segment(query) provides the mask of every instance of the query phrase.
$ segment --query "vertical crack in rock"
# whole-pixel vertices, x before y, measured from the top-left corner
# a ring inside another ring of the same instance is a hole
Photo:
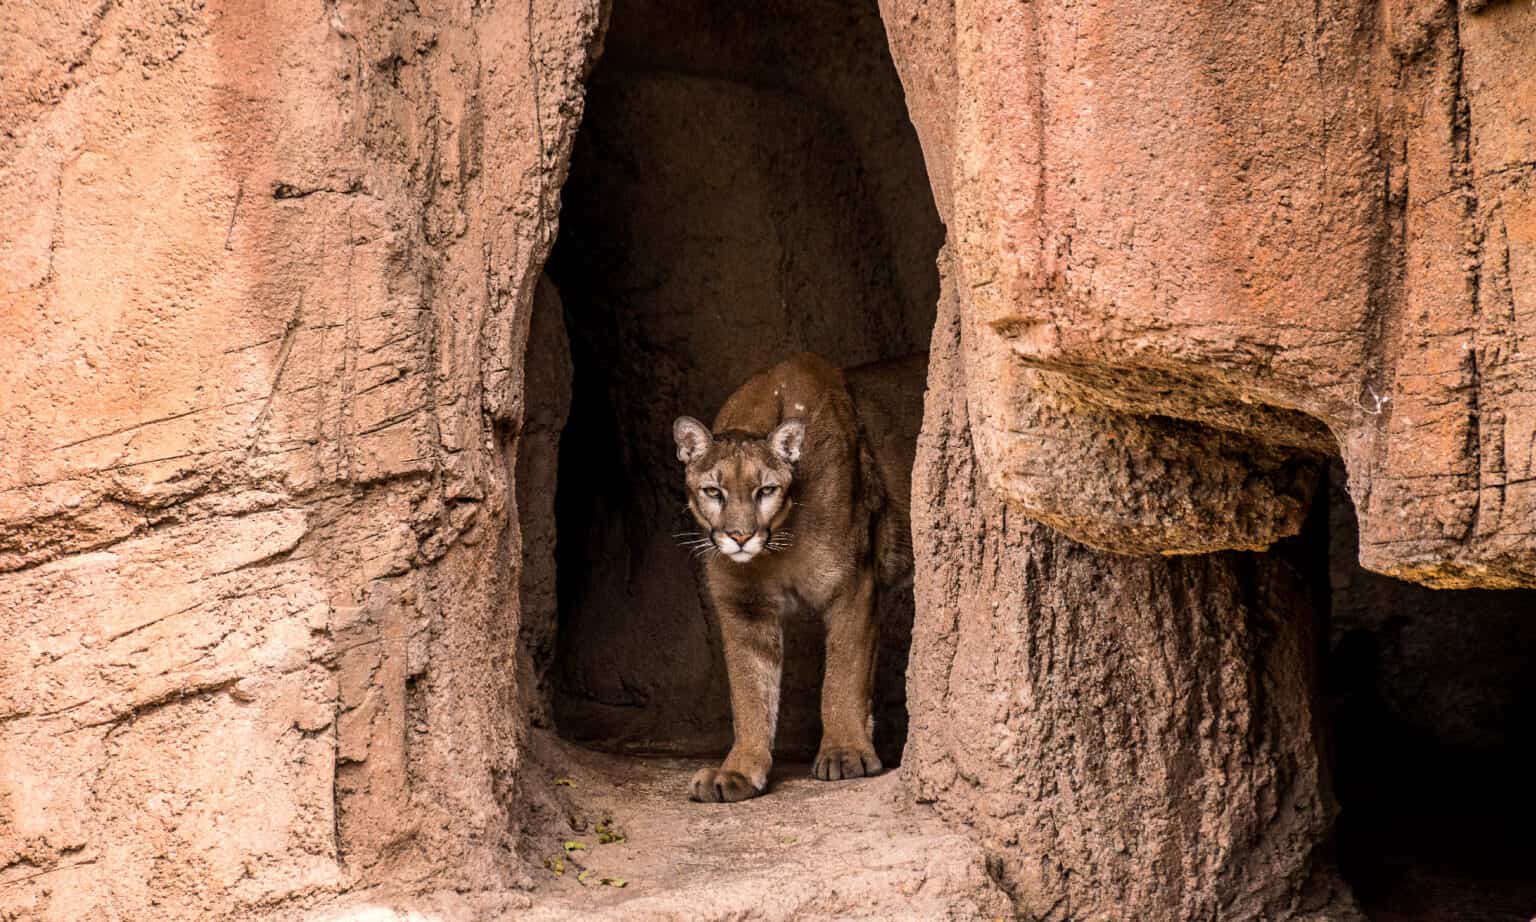
[[[1462,44],[1461,13],[1453,10],[1450,20],[1450,40],[1453,46],[1451,69],[1454,92],[1452,123],[1452,168],[1460,182],[1459,196],[1464,206],[1463,219],[1467,237],[1465,249],[1469,260],[1463,265],[1466,279],[1466,300],[1471,312],[1469,343],[1465,343],[1467,370],[1467,440],[1462,452],[1471,464],[1473,493],[1472,506],[1460,539],[1463,543],[1478,539],[1478,524],[1481,511],[1482,480],[1480,395],[1482,380],[1479,374],[1478,338],[1482,327],[1481,275],[1486,229],[1482,222],[1472,154],[1472,106],[1466,83],[1465,49]]]

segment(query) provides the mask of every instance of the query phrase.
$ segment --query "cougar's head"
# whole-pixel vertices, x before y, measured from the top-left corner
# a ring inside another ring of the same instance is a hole
[[[685,464],[689,508],[715,548],[736,563],[746,563],[765,550],[777,550],[787,546],[784,536],[774,534],[786,520],[793,505],[790,495],[794,465],[800,455],[806,430],[801,419],[786,420],[766,436],[732,429],[715,434],[696,419],[684,415],[675,421],[673,431],[679,460]]]

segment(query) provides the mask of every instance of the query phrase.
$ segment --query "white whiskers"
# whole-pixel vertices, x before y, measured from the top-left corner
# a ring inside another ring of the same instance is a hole
[[[774,552],[786,550],[794,546],[794,533],[787,531],[773,532],[764,548],[766,552]]]
[[[712,538],[699,532],[686,531],[686,532],[674,533],[673,537],[681,547],[688,549],[693,559],[698,559],[708,556],[712,550],[717,555],[719,551]]]

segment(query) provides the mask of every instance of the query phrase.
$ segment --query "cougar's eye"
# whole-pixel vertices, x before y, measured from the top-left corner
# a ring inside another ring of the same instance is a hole
[[[722,498],[722,493],[718,488],[711,486],[703,488],[701,492],[707,497],[711,499],[718,500]]]
[[[758,497],[760,500],[774,496],[780,488],[776,485],[763,485],[758,491]]]

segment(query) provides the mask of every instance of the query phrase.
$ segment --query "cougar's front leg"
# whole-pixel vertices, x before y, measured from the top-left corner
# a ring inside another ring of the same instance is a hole
[[[883,767],[872,746],[871,698],[877,639],[874,611],[874,576],[872,568],[866,568],[830,604],[825,614],[827,634],[824,678],[821,703],[823,734],[812,775],[821,780],[840,780],[876,774]]]
[[[702,769],[692,778],[690,799],[707,802],[735,802],[759,795],[764,792],[772,762],[771,750],[775,733],[779,702],[783,648],[779,608],[756,599],[748,603],[717,599],[729,683],[734,733],[733,746],[719,769]]]

